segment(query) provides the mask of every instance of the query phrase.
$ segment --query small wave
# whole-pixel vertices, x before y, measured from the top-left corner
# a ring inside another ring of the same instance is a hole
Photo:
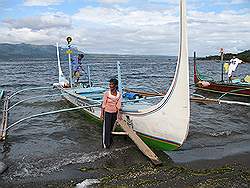
[[[82,182],[77,184],[76,187],[77,188],[85,188],[91,185],[96,184],[101,182],[97,179],[87,179]]]
[[[221,132],[217,132],[209,133],[209,135],[214,137],[223,136],[228,136],[232,134],[232,131],[223,131]]]
[[[48,159],[41,159],[37,161],[33,162],[27,161],[28,162],[21,161],[17,167],[15,172],[11,178],[16,178],[33,177],[44,176],[42,175],[53,173],[51,172],[59,171],[65,166],[72,164],[82,163],[93,162],[98,159],[102,157],[104,157],[110,154],[110,152],[103,151],[105,152],[78,153],[74,153],[66,156],[62,156],[60,157],[61,159],[57,161],[56,162],[54,158]]]

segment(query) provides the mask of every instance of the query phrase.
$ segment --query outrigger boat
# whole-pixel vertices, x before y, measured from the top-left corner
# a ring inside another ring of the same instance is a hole
[[[175,75],[170,88],[161,101],[155,105],[151,105],[148,103],[130,100],[123,97],[122,108],[123,120],[133,127],[133,129],[148,145],[161,150],[174,150],[179,148],[183,143],[187,136],[189,128],[190,105],[189,98],[189,80],[188,55],[187,40],[186,17],[186,9],[185,0],[180,0],[180,14],[181,12],[180,20],[181,24],[180,31],[180,47]],[[77,106],[89,106],[89,108],[85,108],[84,110],[94,117],[99,119],[100,113],[100,107],[103,94],[106,89],[102,87],[92,86],[88,83],[82,88],[72,86],[72,81],[66,79],[62,71],[59,58],[59,52],[57,47],[59,74],[59,83],[55,85],[61,92],[64,98],[65,98],[73,104]],[[63,87],[69,84],[71,85],[69,88]],[[121,85],[118,90],[122,90]],[[119,69],[119,62],[118,64],[118,71]]]
[[[250,83],[238,82],[240,83],[233,83],[225,82],[223,79],[223,74],[222,77],[221,81],[217,81],[201,78],[203,77],[200,72],[197,68],[196,57],[196,53],[194,53],[194,83],[198,90],[206,91],[216,93],[222,94],[220,98],[221,98],[228,95],[241,96],[246,97],[250,97]],[[223,68],[222,71],[223,72]]]
[[[134,99],[126,97],[122,98],[122,119],[116,123],[125,131],[123,132],[116,132],[113,130],[112,134],[123,135],[127,135],[132,139],[142,152],[150,158],[155,164],[159,164],[159,160],[149,147],[159,149],[164,151],[169,150],[175,150],[181,147],[187,137],[189,128],[190,109],[189,88],[189,76],[188,53],[187,31],[186,14],[186,5],[185,0],[180,0],[180,34],[178,59],[174,78],[168,91],[164,96],[156,96],[162,98],[156,105],[147,101],[148,98]],[[27,98],[9,107],[11,98],[22,92],[30,90],[38,90],[51,88],[51,86],[47,87],[32,88],[20,90],[5,98],[3,113],[3,117],[0,132],[0,139],[4,140],[6,137],[7,131],[21,122],[31,118],[63,112],[81,109],[97,119],[99,119],[103,94],[107,87],[102,87],[93,85],[90,79],[90,72],[88,67],[88,80],[82,83],[80,87],[75,85],[72,77],[70,40],[68,40],[68,51],[70,76],[69,81],[65,78],[61,67],[59,49],[57,44],[57,51],[59,75],[59,82],[52,85],[60,91],[58,95],[63,97],[76,106],[72,108],[59,110],[38,114],[23,118],[16,122],[8,126],[8,115],[10,110],[15,106],[25,101],[36,98],[48,97],[48,95]],[[121,83],[120,64],[118,61],[117,65],[118,69],[119,90],[123,93],[123,88]]]

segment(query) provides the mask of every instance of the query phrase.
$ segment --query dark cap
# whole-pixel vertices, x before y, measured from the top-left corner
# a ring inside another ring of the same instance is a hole
[[[116,78],[112,78],[108,81],[111,83],[114,83],[114,85],[118,85],[118,80]]]
[[[84,56],[84,54],[78,54],[78,58],[79,56],[81,60]]]

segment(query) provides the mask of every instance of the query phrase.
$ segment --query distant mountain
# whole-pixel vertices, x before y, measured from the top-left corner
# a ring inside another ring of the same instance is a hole
[[[250,63],[250,50],[247,50],[243,52],[237,54],[229,53],[224,54],[224,60],[228,60],[232,59],[233,56],[235,56],[245,62],[246,62]],[[217,60],[219,61],[221,57],[217,55],[213,56],[207,56],[203,58],[199,58],[197,59],[204,60]]]
[[[57,58],[56,53],[56,46],[50,45],[34,45],[22,43],[20,44],[11,44],[3,43],[1,44],[0,45],[0,60],[9,60],[7,61],[14,60],[31,60],[44,58],[55,59]],[[63,48],[59,47],[60,53],[61,55],[66,53],[67,48]],[[77,53],[79,53],[81,52],[76,49],[78,48],[74,48],[73,51]]]

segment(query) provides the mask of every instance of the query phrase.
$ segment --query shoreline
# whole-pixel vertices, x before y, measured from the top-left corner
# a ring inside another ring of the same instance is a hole
[[[90,187],[118,186],[131,187],[129,186],[140,187],[217,187],[248,187],[250,184],[250,159],[249,161],[250,153],[245,153],[227,157],[216,160],[202,160],[185,163],[174,163],[164,152],[157,152],[164,165],[156,167],[134,146],[132,145],[123,147],[126,149],[111,148],[111,155],[98,159],[93,162],[89,162],[82,164],[70,164],[65,166],[59,171],[39,177],[32,178],[32,177],[16,181],[0,181],[3,188],[18,187],[73,187],[87,179],[97,179],[101,182]]]

